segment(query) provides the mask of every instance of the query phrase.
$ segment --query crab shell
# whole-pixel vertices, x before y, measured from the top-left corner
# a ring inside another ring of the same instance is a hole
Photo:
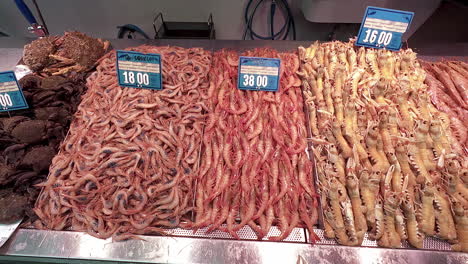
[[[1,164],[0,162],[0,185],[8,184],[11,181],[10,176],[14,171],[12,167],[5,164]]]
[[[45,171],[48,169],[55,154],[55,150],[49,146],[40,146],[38,147],[34,147],[27,152],[22,161],[20,167],[27,167],[32,168],[35,172],[39,173]]]
[[[23,61],[31,70],[35,71],[39,71],[50,64],[51,60],[49,57],[49,54],[53,54],[56,50],[54,43],[56,37],[44,37],[34,41],[29,44],[25,45],[23,53]]]
[[[20,123],[14,127],[11,134],[22,143],[31,144],[40,142],[44,137],[46,130],[46,121],[42,120],[29,120]]]
[[[17,194],[13,192],[12,187],[7,189],[0,192],[0,222],[5,223],[12,222],[21,218],[24,213],[24,208],[28,205],[28,200],[25,196]]]
[[[55,54],[57,56],[68,59],[74,62],[78,67],[81,67],[85,70],[92,68],[95,64],[105,53],[109,45],[107,41],[103,41],[99,39],[95,39],[88,36],[82,33],[78,32],[67,32],[57,40],[58,48]]]
[[[29,120],[29,118],[22,116],[15,116],[8,118],[4,118],[0,119],[1,122],[3,126],[3,130],[8,133],[12,133],[10,132],[20,123]]]
[[[53,75],[63,75],[74,72],[84,72],[89,70],[95,66],[97,61],[106,53],[110,42],[99,39],[92,38],[80,32],[66,32],[63,36],[59,37],[55,36],[51,37],[47,37],[36,40],[25,46],[23,56],[23,62],[35,72],[41,72]]]

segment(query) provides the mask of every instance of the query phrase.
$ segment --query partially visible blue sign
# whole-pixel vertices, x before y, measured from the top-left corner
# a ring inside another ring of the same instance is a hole
[[[276,58],[243,57],[241,56],[239,60],[238,75],[238,88],[244,90],[272,91],[278,91],[279,83],[279,74],[280,70],[281,60]]]
[[[163,88],[162,83],[162,78],[161,74],[162,70],[161,61],[161,56],[158,54],[147,54],[131,51],[124,51],[118,50],[116,59],[118,79],[120,86],[138,88],[153,89],[160,90]]]
[[[18,83],[15,75],[13,71],[8,71],[6,72],[0,72],[0,112],[10,111],[29,108],[25,99],[22,91]]]
[[[365,13],[357,38],[356,45],[374,48],[383,48],[396,51],[400,50],[402,43],[402,36],[404,32],[406,32],[410,25],[414,15],[414,13],[410,12],[390,9],[368,6]]]

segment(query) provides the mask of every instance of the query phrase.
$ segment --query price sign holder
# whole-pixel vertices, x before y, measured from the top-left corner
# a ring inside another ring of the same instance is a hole
[[[279,74],[280,70],[281,60],[276,58],[245,57],[241,56],[239,59],[238,76],[238,88],[244,90],[269,91],[278,91],[279,85]]]
[[[28,105],[25,99],[22,91],[19,85],[14,72],[12,71],[5,72],[0,72],[0,112],[10,111],[14,110],[27,109]]]
[[[400,50],[402,43],[402,35],[408,28],[413,18],[414,14],[413,12],[403,11],[383,8],[368,6],[365,13],[357,38],[356,45],[374,48],[383,48],[396,51]]]
[[[161,56],[158,54],[147,54],[138,52],[118,50],[116,58],[117,72],[119,85],[124,87],[141,88],[147,89],[160,90],[163,88],[162,83],[162,65]]]

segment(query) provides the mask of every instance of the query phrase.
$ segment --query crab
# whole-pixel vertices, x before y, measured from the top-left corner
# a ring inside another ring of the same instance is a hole
[[[28,102],[35,107],[26,115],[30,116],[32,114],[33,118],[40,120],[47,120],[59,123],[63,126],[69,125],[72,114],[76,109],[79,102],[80,95],[84,93],[86,87],[83,81],[78,81],[63,77],[64,76],[48,76],[43,78],[35,74],[28,74],[22,78],[19,82],[28,101]]]
[[[7,184],[12,181],[11,177],[10,177],[14,171],[12,167],[8,165],[1,163],[0,164],[0,185],[3,185]]]
[[[10,142],[14,141],[14,139],[7,133],[2,130],[0,130],[0,149],[3,149],[10,144]]]
[[[86,89],[85,78],[96,62],[104,53],[108,45],[79,33],[66,33],[63,37],[50,37],[35,41],[26,47],[23,60],[36,72],[24,76],[19,82],[30,108],[9,113],[0,113],[0,192],[8,189],[10,193],[14,193],[10,199],[0,197],[0,219],[5,219],[20,215],[27,215],[32,222],[37,217],[32,210],[35,201],[38,195],[39,189],[33,186],[44,181],[48,174],[48,169],[52,159],[56,153],[80,101],[80,97]],[[73,48],[71,43],[79,43],[79,48]],[[17,210],[10,209],[12,203]],[[3,206],[3,203],[10,206]]]
[[[48,37],[36,40],[25,46],[24,50],[23,59],[26,65],[30,67],[33,71],[46,73],[52,75],[65,75],[74,72],[82,72],[87,71],[94,67],[96,63],[106,52],[110,45],[108,41],[104,41],[100,39],[95,39],[79,32],[65,32],[64,36],[59,37],[55,36]]]
[[[53,157],[55,156],[56,152],[53,147],[49,146],[40,146],[36,147],[32,147],[24,156],[18,168],[32,168],[35,173],[40,173],[48,170],[51,163]]]
[[[71,119],[71,116],[69,111],[68,110],[61,107],[42,107],[44,108],[39,108],[34,110],[35,117],[39,120],[48,120],[53,121],[59,123],[63,126],[65,126],[69,124]]]
[[[9,113],[5,112],[0,113],[0,219],[9,219],[25,215],[30,218],[26,222],[32,222],[37,218],[32,209],[40,189],[34,186],[46,179],[52,158],[57,152],[80,101],[80,97],[86,89],[85,79],[97,61],[105,52],[108,45],[98,40],[90,38],[80,33],[67,33],[62,37],[49,37],[35,41],[25,47],[23,60],[36,72],[24,76],[19,82],[30,108]],[[79,43],[79,48],[72,48],[73,44]],[[2,193],[7,190],[9,194],[2,197]]]
[[[29,44],[25,45],[23,52],[23,62],[33,71],[39,71],[51,63],[51,59],[49,58],[49,54],[55,53],[56,49],[54,42],[57,37],[46,37],[38,39],[34,41]]]
[[[40,142],[44,138],[43,134],[45,133],[47,124],[42,120],[24,120],[24,121],[17,123],[14,127],[10,128],[10,133],[17,141],[21,143],[32,144]]]
[[[9,188],[0,190],[0,223],[7,223],[12,222],[18,220],[22,218],[25,212],[25,208],[28,204],[28,198],[22,195],[18,194],[14,192],[13,188]]]

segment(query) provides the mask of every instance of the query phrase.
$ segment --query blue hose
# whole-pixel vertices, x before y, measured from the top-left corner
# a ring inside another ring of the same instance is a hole
[[[24,2],[23,0],[15,0],[15,3],[20,11],[29,23],[30,24],[37,24],[37,20],[36,19],[32,13],[29,8]]]

